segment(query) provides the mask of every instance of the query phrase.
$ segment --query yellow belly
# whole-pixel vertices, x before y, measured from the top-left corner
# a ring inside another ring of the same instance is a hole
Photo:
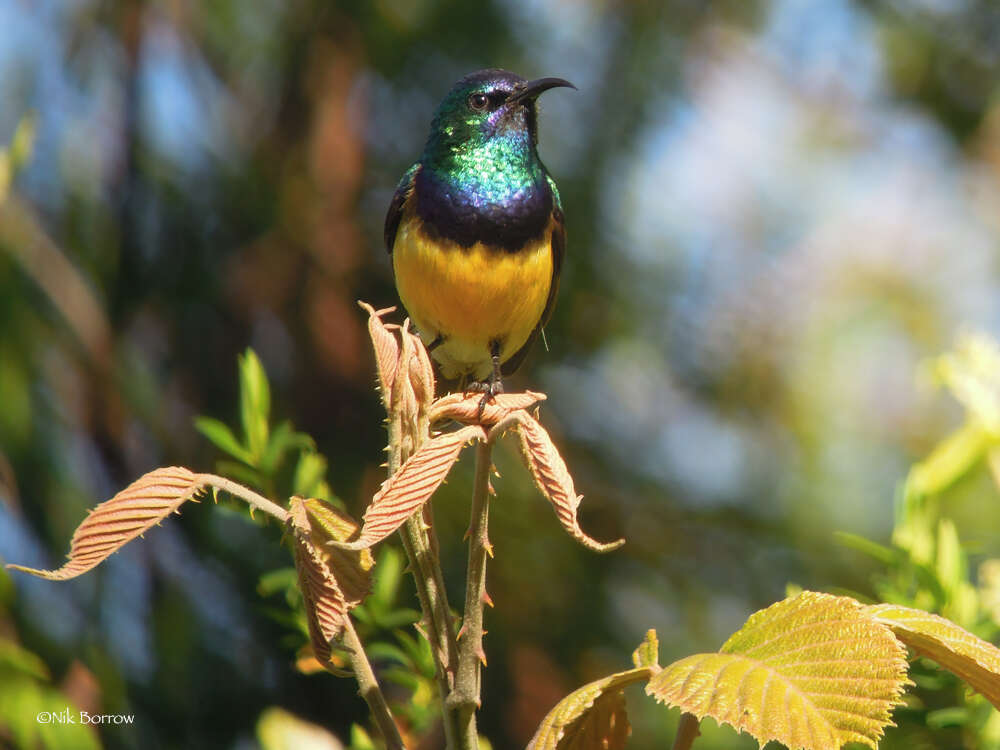
[[[500,341],[500,362],[505,362],[525,344],[544,312],[552,279],[553,264],[550,230],[518,252],[510,253],[479,244],[467,249],[446,241],[431,241],[419,228],[419,219],[403,220],[398,230],[393,248],[393,261],[397,287],[402,302],[425,342],[429,343],[440,336],[445,340],[431,352],[446,378],[455,378],[467,374],[484,381],[492,371],[490,343]]]

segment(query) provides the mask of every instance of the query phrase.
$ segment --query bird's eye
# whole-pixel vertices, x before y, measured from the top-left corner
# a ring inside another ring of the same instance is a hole
[[[483,93],[472,93],[468,99],[468,105],[473,111],[482,112],[488,108],[489,104],[489,99],[487,95]]]

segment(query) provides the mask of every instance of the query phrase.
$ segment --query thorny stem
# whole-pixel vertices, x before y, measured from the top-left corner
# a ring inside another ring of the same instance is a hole
[[[430,511],[428,506],[423,514],[413,514],[400,529],[400,534],[414,580],[424,620],[426,633],[435,661],[439,694],[446,697],[452,691],[454,683],[456,652],[454,625],[446,595],[436,542],[430,522]],[[389,475],[394,474],[406,459],[402,437],[402,421],[397,413],[389,418]],[[443,704],[443,720],[446,745],[449,749],[457,747],[457,713]],[[414,451],[428,434],[419,431],[414,442]]]
[[[393,718],[387,702],[380,688],[360,640],[351,620],[348,616],[344,621],[344,641],[359,688],[359,692],[368,705],[373,717],[385,740],[388,750],[406,750]],[[211,474],[198,474],[197,479],[203,484],[220,489],[244,500],[253,508],[269,514],[283,523],[288,519],[288,511],[270,500],[237,483],[223,477]]]
[[[690,750],[695,739],[700,735],[699,724],[699,720],[695,715],[688,713],[683,713],[679,723],[677,733],[673,747],[673,750]]]
[[[386,744],[387,750],[405,750],[405,746],[386,700],[380,688],[360,640],[349,617],[346,617],[343,636],[344,644],[348,653],[352,668],[359,687],[359,692],[367,704]]]
[[[199,474],[196,478],[200,483],[211,486],[229,493],[245,501],[254,509],[260,510],[272,516],[284,524],[289,515],[287,510],[255,492],[237,483],[223,477],[211,474]]]
[[[488,523],[492,440],[477,443],[469,537],[469,553],[463,622],[458,648],[458,668],[454,690],[448,697],[446,703],[459,711],[461,748],[478,748],[478,739],[475,714],[480,704],[480,667],[486,662],[483,647],[483,612],[487,597],[485,585],[487,556],[493,553],[488,537]]]

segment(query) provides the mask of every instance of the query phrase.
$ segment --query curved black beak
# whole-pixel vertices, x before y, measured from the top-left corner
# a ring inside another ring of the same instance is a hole
[[[564,79],[553,77],[546,77],[525,82],[508,98],[508,103],[513,103],[534,100],[543,92],[556,87],[566,87],[576,89],[575,85]]]

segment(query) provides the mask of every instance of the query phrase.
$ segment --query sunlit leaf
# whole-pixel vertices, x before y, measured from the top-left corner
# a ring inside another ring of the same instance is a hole
[[[329,569],[333,572],[350,608],[356,606],[367,597],[371,590],[375,561],[369,549],[350,550],[328,544],[331,540],[337,542],[351,541],[358,536],[359,526],[348,514],[320,499],[312,498],[301,499],[293,498],[292,502],[301,501],[311,526],[311,540],[321,551]]]
[[[906,492],[920,496],[929,495],[942,492],[968,472],[971,466],[981,459],[991,443],[992,438],[979,422],[973,421],[967,423],[940,442],[925,459],[913,465],[906,480]]]
[[[519,393],[507,393],[497,394],[483,404],[483,395],[478,393],[450,393],[436,400],[430,409],[430,421],[434,423],[452,420],[468,424],[481,424],[487,426],[495,424],[516,411],[529,408],[545,399],[545,394],[527,391]]]
[[[58,570],[40,570],[14,565],[8,567],[52,580],[67,580],[89,571],[127,543],[157,524],[193,497],[203,486],[199,476],[182,467],[166,467],[147,473],[109,500],[94,508],[73,534],[67,562]]]
[[[969,333],[962,336],[954,350],[937,358],[934,365],[935,374],[965,407],[973,418],[994,436],[1000,436],[1000,347],[992,337],[981,333]]]
[[[551,503],[562,526],[572,537],[588,548],[598,552],[606,552],[616,549],[625,543],[624,538],[608,543],[599,543],[581,530],[576,512],[583,496],[578,496],[571,476],[562,458],[545,429],[525,411],[517,411],[508,416],[517,420],[517,429],[520,439],[522,456],[538,488]]]
[[[412,333],[404,334],[412,337],[411,360],[409,364],[409,371],[410,379],[417,401],[426,409],[430,407],[435,395],[435,379],[431,362],[426,349],[419,337]]]
[[[327,469],[327,461],[321,454],[311,451],[302,451],[297,463],[293,480],[293,488],[295,494],[306,496],[313,496],[320,494],[316,491],[326,483],[324,479]]]
[[[270,390],[266,374],[259,359],[254,351],[249,348],[239,359],[239,370],[241,419],[249,451],[255,459],[262,456],[268,444],[270,404]]]
[[[1000,650],[992,644],[977,637],[945,618],[919,610],[890,604],[866,606],[865,613],[876,621],[889,627],[897,638],[918,654],[934,661],[963,680],[980,693],[996,707],[1000,709]]]
[[[394,311],[394,307],[379,310],[375,310],[371,305],[359,301],[359,305],[369,313],[368,327],[374,350],[378,379],[384,405],[388,410],[392,401],[392,386],[395,380],[400,353],[400,345],[396,335],[388,329],[381,318],[384,314]]]
[[[383,485],[373,498],[364,516],[364,524],[360,536],[349,548],[367,547],[380,541],[393,532],[427,501],[445,478],[458,457],[462,448],[471,441],[486,438],[482,428],[477,426],[467,426],[458,430],[443,434],[426,442]]]
[[[651,680],[646,690],[657,699],[701,718],[710,717],[753,735],[761,745],[774,739],[790,748],[834,750],[851,741],[875,747],[886,726],[893,706],[898,704],[906,679],[905,652],[891,632],[868,616],[854,599],[805,591],[757,613],[714,654],[697,654],[669,665]]]
[[[527,750],[589,750],[593,749],[616,750],[623,748],[630,731],[625,709],[623,689],[629,685],[648,680],[652,671],[646,667],[639,667],[592,682],[567,695],[546,715],[528,746]]]
[[[343,744],[324,727],[304,720],[278,707],[271,707],[264,710],[258,720],[256,728],[257,738],[262,750],[343,750]]]
[[[658,641],[655,629],[649,629],[644,640],[636,649],[633,653],[633,663],[636,668],[645,667],[654,668],[658,668]]]
[[[330,546],[326,543],[332,540],[345,541],[357,532],[357,525],[344,514],[318,500],[293,497],[290,503],[288,521],[293,533],[295,564],[304,601],[310,638],[316,658],[327,663],[331,656],[330,644],[341,637],[349,611],[361,601],[370,589],[373,560],[368,550],[352,551]]]

